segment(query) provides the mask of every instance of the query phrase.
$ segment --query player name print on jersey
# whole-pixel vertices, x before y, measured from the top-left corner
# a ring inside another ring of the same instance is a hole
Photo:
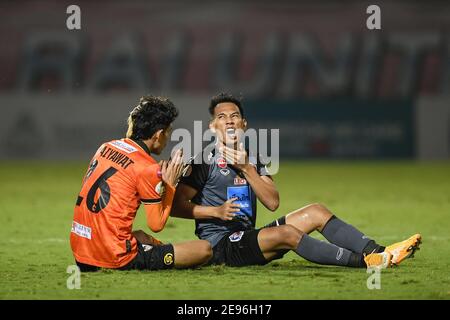
[[[110,147],[105,145],[100,152],[100,156],[120,165],[122,168],[127,169],[128,166],[134,163],[134,161],[124,154],[118,151],[113,149]]]

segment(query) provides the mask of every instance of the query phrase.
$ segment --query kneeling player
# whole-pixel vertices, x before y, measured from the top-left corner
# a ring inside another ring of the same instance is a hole
[[[81,271],[94,271],[100,268],[154,270],[176,267],[181,268],[204,264],[212,257],[211,245],[206,241],[198,240],[177,244],[163,244],[141,230],[132,232],[132,226],[140,203],[144,204],[149,228],[156,233],[164,228],[170,213],[176,185],[184,167],[181,150],[177,151],[171,161],[163,161],[159,164],[152,158],[151,153],[160,154],[171,134],[171,125],[178,113],[172,102],[162,97],[144,96],[140,101],[139,105],[132,110],[128,119],[128,130],[126,139],[115,140],[102,144],[94,156],[86,173],[76,204],[70,239],[72,250],[77,264]]]
[[[292,250],[305,259],[320,264],[354,267],[387,267],[393,264],[398,264],[413,254],[421,242],[421,236],[417,234],[404,241],[385,247],[379,245],[355,228],[336,217],[325,206],[318,204],[308,205],[289,214],[260,229],[255,229],[256,213],[256,198],[270,211],[275,211],[279,203],[279,196],[273,181],[256,157],[250,158],[245,150],[238,144],[239,138],[235,133],[247,129],[241,102],[230,95],[222,94],[212,98],[209,111],[212,117],[210,127],[217,135],[216,149],[208,155],[209,163],[193,164],[191,174],[180,181],[174,200],[173,216],[196,219],[196,234],[202,239],[208,240],[213,247],[214,256],[211,262],[235,266],[242,266],[256,264],[265,264],[272,260],[281,258],[287,251]],[[316,229],[329,241],[320,241],[308,235]]]

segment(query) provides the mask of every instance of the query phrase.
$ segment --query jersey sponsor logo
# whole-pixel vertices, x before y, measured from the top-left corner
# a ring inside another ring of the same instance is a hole
[[[219,158],[218,158],[216,162],[217,162],[218,167],[223,169],[227,167],[227,163],[225,159],[221,157]]]
[[[165,265],[169,265],[173,264],[173,254],[171,253],[167,253],[164,257],[164,259],[163,260]]]
[[[234,179],[234,185],[246,185],[247,183],[246,179],[237,177],[235,178]]]
[[[230,170],[226,169],[221,169],[220,172],[222,175],[227,176],[230,172]]]
[[[244,231],[239,231],[234,233],[229,236],[229,240],[232,242],[236,242],[240,241],[244,233]]]
[[[240,207],[240,211],[235,213],[238,215],[241,215],[249,217],[252,217],[252,205],[250,196],[249,187],[247,186],[240,186],[236,187],[227,187],[227,199],[236,198],[236,200],[232,203],[239,205]]]
[[[109,143],[118,149],[123,151],[127,153],[132,153],[137,151],[137,148],[136,148],[129,144],[123,141],[119,140],[116,140]]]
[[[91,228],[78,223],[74,221],[73,222],[71,232],[75,233],[76,234],[81,237],[91,240]]]

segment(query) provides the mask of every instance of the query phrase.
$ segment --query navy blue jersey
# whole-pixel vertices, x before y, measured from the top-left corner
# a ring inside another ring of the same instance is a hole
[[[208,163],[196,164],[192,164],[192,171],[189,176],[182,178],[180,182],[190,186],[198,191],[192,200],[192,202],[198,205],[211,206],[220,206],[226,201],[231,198],[239,198],[233,203],[238,203],[241,207],[240,211],[236,213],[236,218],[231,221],[226,221],[219,219],[196,219],[196,235],[201,239],[209,241],[213,247],[226,235],[232,232],[251,229],[255,227],[256,217],[256,196],[251,187],[242,174],[227,163],[224,157],[217,153],[213,150],[208,156]],[[266,167],[261,163],[257,157],[248,156],[250,163],[255,165],[259,175],[268,175]],[[199,157],[204,155],[202,153],[196,156]]]

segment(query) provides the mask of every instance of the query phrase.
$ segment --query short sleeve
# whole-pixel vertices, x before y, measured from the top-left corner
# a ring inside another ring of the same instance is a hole
[[[163,185],[160,174],[160,166],[157,164],[156,164],[146,167],[139,173],[137,185],[137,189],[141,202],[145,204],[157,203],[161,202],[161,197],[164,191],[163,189]]]
[[[188,170],[187,174],[183,177],[180,179],[180,183],[182,183],[188,185],[192,187],[198,191],[202,190],[207,180],[209,171],[209,165],[205,163],[200,163],[202,164],[191,164],[191,170]]]

